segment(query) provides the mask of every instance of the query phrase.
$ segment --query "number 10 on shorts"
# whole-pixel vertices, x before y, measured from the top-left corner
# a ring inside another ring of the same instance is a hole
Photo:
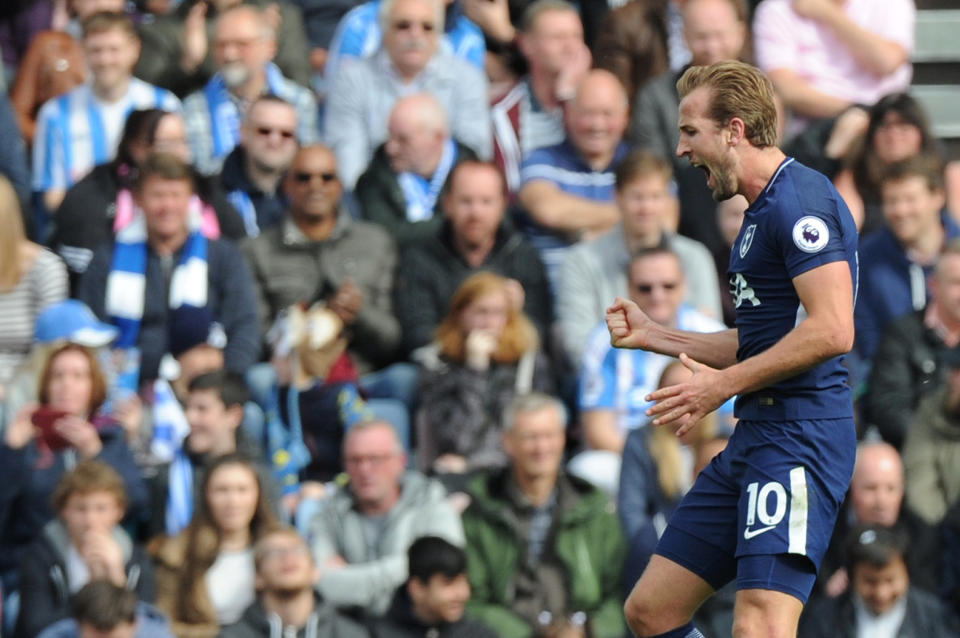
[[[789,505],[789,528],[788,532],[789,544],[788,553],[805,554],[808,505],[806,479],[804,467],[800,466],[790,470],[790,494],[780,482],[772,481],[766,483],[752,482],[747,485],[747,509],[743,539],[749,540],[773,529],[787,516]]]

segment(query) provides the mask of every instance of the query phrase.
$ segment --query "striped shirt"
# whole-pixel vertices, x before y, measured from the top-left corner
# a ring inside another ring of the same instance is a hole
[[[5,385],[10,381],[16,368],[25,357],[33,345],[36,316],[47,306],[65,299],[67,294],[67,278],[65,266],[57,256],[45,249],[41,249],[27,273],[13,289],[0,294],[0,324],[3,328],[0,332],[0,385]]]
[[[136,78],[131,78],[127,91],[117,102],[106,104],[94,95],[90,84],[84,84],[45,103],[39,110],[33,148],[33,186],[35,191],[68,188],[85,176],[94,166],[113,160],[127,115],[134,109],[159,108],[171,111],[180,111],[180,102],[170,91],[151,85]]]

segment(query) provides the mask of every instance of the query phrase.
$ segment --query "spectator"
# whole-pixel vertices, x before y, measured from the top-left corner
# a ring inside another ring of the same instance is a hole
[[[10,91],[10,99],[15,111],[21,133],[26,142],[33,143],[38,109],[46,102],[75,88],[87,79],[88,71],[81,42],[71,34],[69,29],[59,30],[53,28],[35,34],[17,68],[16,79]],[[67,3],[72,9],[77,24],[81,24],[93,14],[102,11],[122,13],[125,7],[124,0],[73,0]]]
[[[940,389],[946,374],[940,356],[946,350],[960,345],[960,242],[951,239],[938,258],[929,282],[930,300],[923,310],[913,312],[891,322],[877,348],[863,404],[869,423],[875,425],[884,439],[899,449],[902,445],[910,426],[915,420],[914,414],[922,398]]]
[[[257,98],[247,109],[241,129],[239,142],[225,159],[220,179],[228,198],[240,214],[245,226],[246,235],[253,236],[282,221],[287,204],[282,187],[282,181],[298,148],[296,136],[298,115],[293,105],[278,97],[269,95]]]
[[[851,575],[851,591],[835,599],[825,599],[810,605],[803,615],[798,634],[801,638],[856,638],[860,636],[921,636],[936,638],[955,636],[960,629],[955,619],[933,595],[911,586],[911,577],[907,567],[908,539],[902,534],[881,525],[854,528],[847,542],[847,568]]]
[[[619,349],[611,346],[606,325],[602,320],[590,334],[583,356],[579,400],[585,442],[588,452],[572,461],[571,471],[615,493],[621,457],[627,435],[631,430],[646,426],[649,419],[644,411],[654,403],[646,397],[656,389],[661,375],[671,359],[667,356],[640,350]],[[696,332],[717,332],[724,329],[723,324],[683,304],[685,281],[685,273],[677,255],[667,248],[653,247],[637,253],[628,263],[628,288],[631,298],[651,320],[665,327]],[[725,415],[732,413],[732,402],[727,402],[722,409]]]
[[[159,107],[168,110],[180,110],[179,100],[170,92],[148,84],[132,76],[132,71],[140,52],[140,41],[133,23],[125,15],[101,12],[91,15],[84,23],[83,48],[91,76],[91,81],[46,102],[38,113],[33,149],[33,190],[43,193],[43,204],[48,211],[56,211],[67,190],[96,165],[110,161],[115,155],[124,119],[121,115],[135,108]]]
[[[0,573],[5,593],[16,590],[16,566],[23,549],[36,539],[45,525],[54,518],[50,497],[63,476],[78,461],[95,458],[113,467],[123,479],[128,499],[128,519],[135,523],[144,515],[147,497],[143,479],[123,436],[123,428],[108,416],[100,413],[107,389],[96,356],[84,347],[68,343],[51,350],[40,376],[39,405],[26,405],[6,426],[0,448],[0,507]]]
[[[957,475],[954,462],[960,453],[957,438],[959,432],[958,415],[960,411],[960,349],[944,349],[940,356],[946,382],[940,390],[932,393],[921,401],[905,436],[903,458],[905,471],[906,501],[912,510],[932,526],[937,526],[960,495],[960,479]]]
[[[452,136],[485,159],[491,155],[490,119],[485,76],[472,65],[438,48],[438,30],[443,21],[442,0],[393,0],[381,3],[380,19],[384,29],[382,47],[368,57],[352,61],[339,70],[328,94],[325,118],[325,140],[333,148],[339,163],[339,175],[345,187],[352,190],[376,148],[388,138],[387,124],[392,107],[399,98],[417,92],[430,93],[441,103],[449,117]]]
[[[714,214],[715,206],[713,197],[702,171],[675,154],[679,140],[678,123],[679,96],[675,85],[684,69],[666,72],[652,79],[635,94],[630,135],[631,141],[671,161],[676,182],[680,209],[679,233],[705,244],[712,252],[722,255],[724,271],[729,258],[729,250],[724,249]],[[691,65],[706,65],[725,60],[742,59],[748,55],[748,14],[745,0],[689,0],[683,7],[684,39],[691,52]]]
[[[475,478],[469,489],[472,501],[463,518],[467,540],[468,572],[473,595],[468,605],[468,614],[490,626],[503,638],[549,635],[604,638],[621,638],[626,631],[620,593],[620,579],[626,548],[621,527],[606,496],[588,484],[562,472],[562,460],[565,441],[566,414],[562,404],[552,397],[535,393],[516,398],[504,415],[503,446],[510,460],[509,468]]]
[[[553,315],[544,268],[535,249],[504,218],[506,203],[503,175],[491,163],[463,162],[452,170],[442,202],[445,219],[434,235],[405,251],[400,265],[395,300],[398,318],[403,329],[404,351],[410,352],[431,342],[437,327],[448,313],[450,300],[459,286],[471,275],[481,270],[491,271],[513,280],[513,299],[534,323],[545,343]]]
[[[9,181],[0,175],[0,234],[0,325],[4,326],[0,334],[0,403],[4,398],[4,389],[13,378],[15,369],[26,357],[34,341],[34,327],[37,316],[47,307],[63,300],[67,294],[66,272],[62,262],[51,252],[26,239],[17,195]]]
[[[316,74],[323,74],[328,59],[332,41],[338,26],[347,13],[355,7],[363,4],[363,0],[292,0],[291,4],[300,8],[309,43],[311,47],[310,56],[310,64],[316,79]]]
[[[594,67],[608,70],[617,76],[629,96],[633,96],[650,80],[671,68],[667,43],[668,37],[672,39],[675,33],[667,34],[668,25],[672,28],[671,20],[679,20],[679,29],[683,30],[683,17],[678,7],[685,3],[672,0],[663,0],[652,2],[628,3],[618,6],[611,6],[599,26],[599,30],[593,34],[594,41],[591,47],[595,60]],[[685,59],[689,60],[689,51],[684,51]]]
[[[204,87],[190,94],[183,102],[188,136],[197,168],[204,174],[218,173],[225,159],[239,141],[241,125],[246,109],[257,98],[265,94],[275,95],[294,105],[297,112],[297,138],[301,144],[311,144],[318,140],[318,107],[311,91],[284,76],[280,69],[272,62],[277,49],[277,36],[268,19],[268,14],[253,5],[235,3],[233,7],[218,15],[216,19],[213,56],[218,70]]]
[[[114,239],[115,235],[132,221],[134,214],[133,192],[140,165],[153,153],[171,153],[189,164],[190,158],[183,117],[178,113],[151,108],[133,111],[128,114],[115,159],[97,166],[68,190],[55,216],[53,233],[48,242],[67,263],[73,290],[88,266],[95,250]],[[204,214],[203,232],[210,239],[225,238],[238,239],[244,235],[242,221],[214,180],[196,175],[197,195],[190,205]]]
[[[538,250],[546,267],[554,296],[559,288],[559,269],[570,247],[581,238],[596,237],[612,228],[619,220],[620,214],[614,201],[614,169],[628,152],[628,147],[622,140],[628,117],[628,101],[623,88],[615,77],[607,71],[593,69],[578,85],[576,94],[565,112],[567,139],[560,144],[535,150],[524,158],[521,174],[522,182],[518,197],[528,214],[521,217],[521,227]]]
[[[265,534],[255,543],[253,556],[256,570],[257,601],[247,608],[238,622],[223,629],[218,638],[271,638],[275,636],[330,638],[366,638],[369,633],[359,625],[341,615],[316,593],[313,586],[318,577],[318,571],[305,540],[291,528],[282,528]]]
[[[865,132],[850,154],[846,166],[834,177],[834,182],[858,224],[861,235],[865,236],[881,227],[883,222],[881,184],[886,168],[892,163],[905,160],[919,154],[931,156],[938,156],[938,144],[930,129],[928,118],[921,104],[907,93],[895,93],[883,97],[870,108]],[[949,192],[956,199],[957,184],[953,184]]]
[[[797,3],[790,0],[772,0],[757,8],[753,26],[758,66],[768,74],[785,104],[795,115],[794,122],[801,125],[810,118],[834,117],[852,104],[873,104],[883,96],[907,88],[913,72],[909,60],[913,47],[915,12],[914,3],[909,0],[894,0],[881,6],[867,0]]]
[[[383,25],[381,20],[382,0],[371,0],[352,8],[338,23],[332,38],[323,71],[326,82],[332,82],[345,61],[372,56],[381,46],[383,38]],[[459,2],[444,0],[443,34],[439,44],[441,50],[471,64],[480,70],[484,71],[486,48],[483,35],[479,28],[463,14]]]
[[[262,22],[270,27],[276,42],[275,63],[284,76],[305,87],[310,85],[309,47],[306,38],[300,10],[290,2],[271,3],[260,0],[211,0],[207,2],[181,2],[170,14],[157,16],[142,26],[143,53],[136,68],[136,76],[184,96],[202,87],[219,71],[220,62],[217,58],[216,25],[219,17],[242,4],[265,11]]]
[[[856,352],[864,360],[870,361],[887,325],[893,320],[925,307],[928,295],[926,281],[941,250],[946,242],[960,234],[960,227],[947,215],[943,213],[944,193],[940,161],[927,156],[916,156],[888,166],[882,180],[882,190],[885,227],[862,240],[859,254],[860,272],[858,298],[855,314],[856,330]]]
[[[676,253],[687,281],[684,303],[704,314],[716,318],[721,316],[719,285],[710,254],[702,244],[666,230],[677,199],[671,193],[671,167],[666,160],[646,151],[639,151],[627,155],[615,169],[615,199],[622,221],[607,234],[571,248],[563,262],[557,299],[557,312],[565,351],[570,361],[579,367],[589,337],[611,300],[624,295],[628,291],[627,269],[632,254],[661,245]]]
[[[145,551],[137,545],[120,525],[126,506],[126,491],[123,480],[110,466],[98,461],[84,461],[64,475],[53,494],[53,504],[58,517],[45,525],[38,539],[23,552],[20,573],[20,610],[14,635],[26,637],[38,635],[42,629],[70,615],[69,598],[90,582],[104,579],[116,586],[135,591],[139,599],[149,603],[154,597],[153,567]]]
[[[242,454],[256,464],[266,496],[276,511],[278,504],[278,495],[269,466],[262,458],[263,452],[259,441],[253,440],[240,429],[248,394],[241,377],[221,370],[199,374],[190,380],[185,403],[185,415],[190,430],[176,451],[171,463],[162,467],[150,481],[151,499],[151,516],[148,527],[148,536],[152,537],[163,532],[172,537],[181,532],[191,521],[195,504],[201,491],[203,469],[218,457],[229,454]]]
[[[105,580],[97,580],[89,583],[77,593],[72,602],[72,618],[62,620],[52,625],[39,634],[39,638],[173,638],[167,619],[155,608],[143,602],[138,602],[135,594],[129,590]]]
[[[410,576],[405,585],[397,590],[391,608],[386,617],[373,623],[372,634],[373,638],[414,638],[427,635],[437,638],[495,638],[496,634],[487,627],[475,621],[466,619],[464,614],[470,595],[466,555],[462,549],[438,537],[422,537],[413,542],[408,551]]]
[[[279,525],[268,503],[256,467],[242,455],[230,454],[216,458],[207,469],[196,511],[188,527],[176,536],[159,538],[150,547],[156,563],[157,605],[171,620],[174,633],[181,638],[215,637],[223,626],[237,622],[255,598],[255,578],[254,545]]]
[[[254,274],[260,319],[265,327],[271,325],[283,309],[297,303],[311,304],[322,299],[351,332],[349,350],[361,372],[368,372],[389,362],[400,341],[400,328],[391,308],[396,252],[393,242],[381,228],[372,224],[353,221],[341,203],[342,188],[337,176],[337,160],[327,147],[317,145],[300,149],[294,157],[283,186],[289,201],[289,210],[282,222],[271,227],[244,245],[244,252]]]
[[[576,87],[589,68],[590,53],[584,42],[583,29],[577,7],[563,0],[537,0],[529,5],[524,14],[522,31],[518,43],[529,70],[528,74],[520,79],[501,97],[493,101],[491,112],[494,125],[494,160],[505,175],[510,195],[516,194],[520,187],[522,158],[538,148],[560,144],[565,137],[563,107],[574,95]]]
[[[333,494],[311,523],[314,557],[322,572],[316,588],[327,600],[341,608],[358,607],[371,616],[381,616],[388,610],[394,592],[408,577],[406,552],[412,542],[421,536],[438,535],[460,546],[464,542],[460,518],[445,499],[445,491],[440,484],[414,471],[404,471],[406,456],[395,431],[390,424],[380,421],[357,424],[346,433],[343,447],[344,465],[350,480],[345,487]]]
[[[434,235],[442,224],[441,207],[441,194],[455,165],[464,161],[476,160],[476,155],[472,150],[451,138],[447,116],[438,100],[429,94],[415,94],[398,100],[391,111],[386,142],[378,147],[366,170],[357,182],[356,195],[360,203],[364,217],[383,226],[402,248]]]
[[[478,272],[463,282],[451,299],[449,312],[437,330],[435,340],[420,356],[424,368],[420,378],[417,461],[422,468],[444,473],[456,473],[506,465],[507,460],[500,443],[501,433],[500,420],[504,410],[516,396],[534,391],[551,392],[554,385],[548,361],[540,351],[536,329],[515,304],[510,280],[489,272]]]
[[[851,528],[857,525],[877,525],[894,528],[911,539],[911,552],[906,559],[913,583],[918,587],[932,593],[939,592],[941,566],[939,558],[940,543],[936,529],[929,526],[904,503],[904,469],[899,453],[889,444],[881,442],[859,444],[855,468],[846,502],[840,515],[818,577],[818,590],[829,597],[835,597],[846,591],[849,583],[848,558],[845,553],[844,543]]]
[[[24,225],[28,230],[33,231],[32,220],[33,216],[30,205],[31,179],[26,146],[17,128],[14,111],[9,100],[5,97],[0,97],[0,138],[5,142],[0,149],[0,176],[4,177],[9,180],[16,192],[20,205]]]
[[[141,353],[140,383],[157,378],[161,359],[169,350],[168,335],[171,314],[192,312],[205,307],[226,332],[225,364],[227,369],[242,373],[255,361],[259,350],[259,328],[256,314],[253,281],[240,253],[231,243],[221,240],[207,240],[199,230],[200,221],[191,218],[190,201],[195,191],[192,169],[170,154],[155,154],[140,165],[134,198],[143,213],[120,233],[113,245],[98,249],[80,283],[78,297],[86,302],[98,316],[120,327],[119,348],[138,347]]]

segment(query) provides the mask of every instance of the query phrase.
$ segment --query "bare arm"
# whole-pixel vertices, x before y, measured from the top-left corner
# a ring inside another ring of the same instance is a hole
[[[838,115],[850,105],[849,101],[829,95],[818,90],[792,70],[785,68],[777,68],[769,70],[768,75],[787,107],[801,115],[809,117],[833,117]]]
[[[519,193],[519,198],[522,204],[536,221],[542,225],[558,231],[569,232],[591,232],[598,233],[608,230],[621,219],[615,204],[599,202],[563,192],[558,187],[544,180],[534,180],[523,186]]]
[[[714,370],[686,356],[680,358],[695,374],[691,381],[655,391],[650,398],[658,403],[649,410],[657,425],[678,424],[680,434],[732,396],[755,391],[804,371],[830,358],[848,352],[853,344],[854,335],[852,279],[846,261],[836,261],[814,268],[794,278],[793,283],[800,299],[807,311],[807,317],[775,344],[765,351],[722,370]]]
[[[625,439],[617,426],[616,413],[612,410],[598,409],[583,412],[582,416],[584,435],[590,449],[612,451],[622,455]]]
[[[712,333],[700,333],[677,330],[663,327],[649,319],[634,302],[619,297],[611,307],[607,309],[606,319],[611,335],[611,342],[614,347],[641,349],[674,357],[684,353],[715,368],[725,368],[735,364],[738,345],[738,335],[735,329]]]

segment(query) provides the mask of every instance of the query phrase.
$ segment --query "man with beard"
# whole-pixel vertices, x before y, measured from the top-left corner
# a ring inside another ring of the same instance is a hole
[[[258,600],[248,607],[239,621],[224,628],[219,638],[266,638],[274,636],[293,638],[364,638],[369,635],[360,625],[341,615],[315,592],[313,585],[318,578],[318,571],[306,541],[293,529],[285,528],[263,535],[254,547]]]
[[[652,424],[682,434],[735,394],[735,415],[740,419],[726,449],[705,468],[674,513],[650,561],[624,607],[628,621],[637,636],[676,638],[702,637],[691,621],[694,611],[716,590],[737,579],[733,634],[740,638],[796,636],[798,619],[811,590],[854,467],[856,437],[851,392],[841,357],[853,344],[857,233],[853,218],[829,179],[785,156],[776,145],[777,118],[772,83],[755,68],[737,61],[692,67],[679,79],[679,156],[704,169],[715,198],[722,201],[741,193],[750,204],[730,258],[729,274],[737,312],[737,329],[703,335],[666,328],[645,315],[634,302],[618,298],[606,313],[612,344],[677,356],[693,373],[689,380],[650,393]]]
[[[430,342],[436,328],[447,313],[448,303],[461,283],[479,270],[491,271],[513,280],[513,302],[524,310],[538,328],[541,338],[545,338],[552,318],[551,304],[544,268],[536,251],[525,238],[504,222],[506,196],[503,176],[494,164],[466,160],[457,165],[450,174],[442,201],[445,221],[433,235],[412,245],[404,254],[399,272],[395,299],[398,318],[403,330],[404,351],[409,352]]]
[[[214,58],[218,71],[204,88],[192,93],[183,101],[188,137],[196,166],[201,173],[213,174],[219,171],[224,159],[240,140],[241,123],[250,104],[262,95],[273,94],[294,105],[298,114],[297,139],[304,145],[318,141],[318,107],[311,91],[284,77],[278,67],[271,62],[276,52],[276,35],[263,11],[251,5],[240,5],[221,14],[217,20],[214,36]]]

